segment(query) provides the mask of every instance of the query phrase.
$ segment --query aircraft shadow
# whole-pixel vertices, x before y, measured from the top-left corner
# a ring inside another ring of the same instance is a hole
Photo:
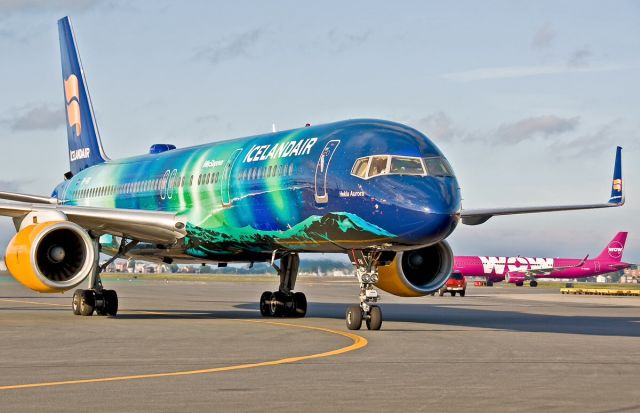
[[[515,311],[501,311],[473,308],[453,308],[449,306],[417,304],[404,304],[390,303],[382,305],[384,320],[409,323],[438,325],[440,329],[432,331],[450,331],[455,328],[466,327],[523,332],[536,332],[605,336],[640,337],[640,315],[636,317],[563,316],[555,315],[533,314]],[[238,304],[234,306],[235,310],[212,311],[202,310],[170,310],[132,309],[118,314],[117,319],[139,319],[265,319],[260,315],[256,302]],[[342,303],[310,303],[307,316],[311,318],[322,318],[343,319],[346,305]]]

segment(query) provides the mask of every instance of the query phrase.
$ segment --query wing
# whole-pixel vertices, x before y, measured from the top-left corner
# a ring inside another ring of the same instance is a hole
[[[66,219],[98,234],[110,234],[135,240],[165,245],[170,245],[185,236],[186,219],[169,212],[106,208],[29,203],[7,202],[0,202],[0,215],[12,217],[17,226],[24,218],[37,220],[39,215],[48,217],[55,216],[62,220]],[[31,218],[27,216],[31,214]]]
[[[625,197],[623,192],[621,168],[621,147],[617,147],[614,168],[613,180],[611,190],[611,197],[607,203],[574,205],[548,206],[524,207],[502,208],[470,209],[463,209],[460,213],[461,223],[468,225],[478,225],[484,223],[492,217],[499,215],[510,215],[549,212],[604,208],[617,207],[624,205],[625,201]]]
[[[25,194],[6,192],[0,191],[0,199],[3,199],[13,201],[32,203],[43,204],[57,204],[59,203],[56,198]]]

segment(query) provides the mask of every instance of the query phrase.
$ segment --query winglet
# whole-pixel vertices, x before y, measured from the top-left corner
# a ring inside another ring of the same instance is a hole
[[[611,196],[608,202],[609,204],[613,204],[620,205],[624,204],[625,200],[623,189],[622,173],[621,162],[621,153],[622,149],[619,145],[616,150],[616,154],[614,168],[611,192]]]

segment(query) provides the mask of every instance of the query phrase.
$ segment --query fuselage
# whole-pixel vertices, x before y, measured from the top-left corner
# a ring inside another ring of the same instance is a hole
[[[226,261],[263,259],[279,249],[315,252],[337,252],[353,249],[377,248],[391,250],[409,249],[438,242],[448,236],[457,225],[460,206],[460,192],[457,180],[439,149],[422,133],[401,124],[377,120],[350,120],[335,123],[231,140],[117,160],[111,160],[85,169],[56,187],[52,195],[68,205],[167,211],[175,212],[187,218],[187,235],[181,243],[166,250],[165,257],[204,259]],[[415,169],[421,163],[424,174]]]
[[[501,282],[509,275],[516,276],[528,270],[549,270],[547,274],[536,275],[530,278],[541,279],[547,278],[568,279],[577,279],[595,276],[620,270],[629,267],[629,264],[614,260],[594,259],[590,260],[559,258],[517,257],[465,256],[455,256],[454,261],[454,271],[458,272],[467,277],[482,277],[494,282]]]

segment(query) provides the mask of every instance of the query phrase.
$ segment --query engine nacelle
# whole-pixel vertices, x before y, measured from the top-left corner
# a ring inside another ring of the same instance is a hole
[[[7,268],[14,278],[28,288],[40,292],[58,292],[68,290],[75,287],[88,276],[95,258],[95,253],[92,241],[86,231],[77,224],[66,221],[50,221],[25,227],[18,232],[10,242],[6,250],[5,259]]]
[[[520,273],[508,273],[506,274],[505,275],[505,280],[509,283],[522,283],[524,282],[526,278],[524,274]]]
[[[445,240],[433,245],[415,250],[399,252],[388,266],[378,266],[379,280],[376,286],[381,289],[397,296],[412,297],[424,296],[436,291],[446,283],[451,273],[453,266],[453,254],[449,245]]]

